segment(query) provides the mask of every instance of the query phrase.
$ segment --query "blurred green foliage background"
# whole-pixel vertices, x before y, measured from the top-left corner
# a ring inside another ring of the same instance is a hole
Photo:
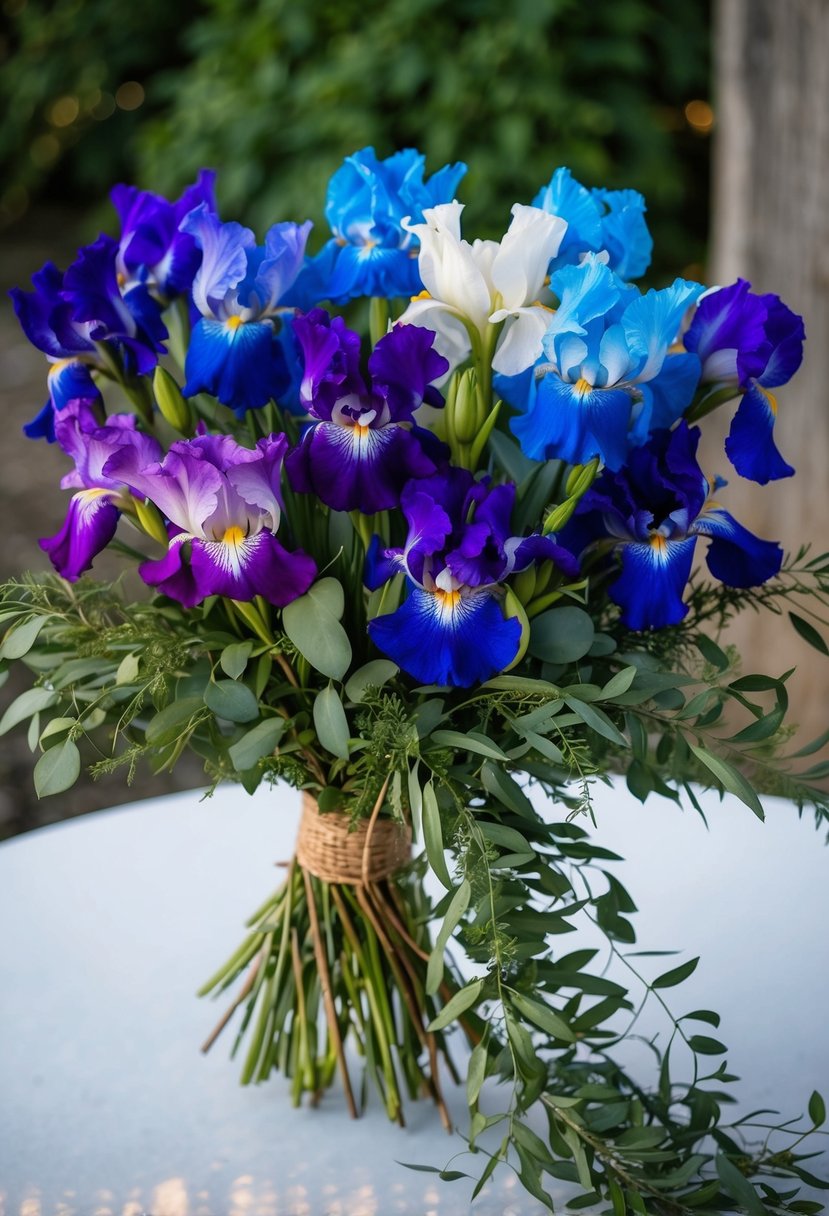
[[[318,244],[327,234],[321,217],[327,180],[347,153],[371,143],[381,156],[410,145],[427,153],[430,172],[448,160],[465,159],[471,168],[459,192],[468,205],[466,234],[500,236],[513,201],[529,201],[558,164],[567,164],[585,185],[633,186],[647,195],[656,248],[653,282],[696,269],[703,255],[708,215],[709,0],[610,0],[592,5],[576,0],[349,0],[140,0],[5,0],[6,27],[0,75],[0,222],[21,222],[42,199],[87,207],[97,223],[109,223],[101,211],[110,184],[124,179],[173,195],[204,165],[219,168],[219,199],[224,218],[242,218],[260,231],[277,219],[316,219]]]

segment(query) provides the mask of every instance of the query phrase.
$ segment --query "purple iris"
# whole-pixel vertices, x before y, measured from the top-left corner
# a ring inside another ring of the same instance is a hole
[[[374,589],[402,569],[411,583],[407,599],[394,613],[376,618],[369,623],[369,634],[379,649],[420,682],[465,687],[484,681],[508,667],[517,655],[522,631],[517,618],[504,618],[498,584],[536,561],[552,560],[570,576],[579,571],[574,557],[550,538],[535,535],[524,538],[510,535],[510,519],[515,497],[514,484],[491,487],[487,479],[477,482],[467,470],[450,468],[427,479],[409,482],[402,493],[401,506],[409,527],[405,547],[380,553],[375,545],[369,556],[367,584]]]
[[[111,370],[100,347],[107,348],[106,354],[123,365],[128,375],[143,375],[154,369],[167,334],[161,318],[161,306],[141,283],[122,292],[118,282],[117,258],[119,248],[112,238],[102,235],[92,244],[81,249],[75,262],[63,273],[50,262],[31,278],[35,291],[11,290],[15,312],[27,338],[49,358],[56,370],[50,378],[50,398],[45,408],[25,429],[30,436],[54,438],[53,415],[69,401],[79,398],[94,402],[101,397],[91,375],[93,369]]]
[[[161,463],[147,464],[137,452],[121,449],[107,464],[105,473],[126,483],[135,493],[152,501],[168,519],[170,542],[167,555],[161,560],[144,563],[138,570],[144,581],[191,608],[212,594],[247,602],[260,594],[273,604],[282,607],[306,591],[316,576],[315,562],[302,551],[288,552],[276,537],[281,514],[280,477],[287,441],[284,435],[262,438],[253,450],[242,447],[230,436],[202,434],[191,440],[175,442]]]
[[[783,460],[774,443],[773,432],[778,406],[771,389],[786,383],[798,369],[802,360],[805,332],[802,318],[793,312],[774,294],[758,295],[751,292],[749,283],[741,279],[734,284],[710,293],[701,299],[684,340],[686,349],[697,354],[702,365],[702,381],[714,386],[713,392],[731,387],[742,395],[724,448],[738,473],[761,484],[792,475],[795,470]]]
[[[241,416],[248,410],[259,408],[282,393],[291,382],[278,333],[280,306],[301,271],[310,224],[279,223],[269,229],[263,246],[257,246],[253,232],[236,223],[221,223],[204,202],[188,214],[180,225],[201,251],[202,261],[193,281],[192,298],[201,316],[193,330],[187,355],[185,396],[207,391]]]
[[[180,225],[189,212],[203,203],[212,214],[217,211],[214,193],[215,171],[201,170],[195,183],[185,189],[180,198],[173,203],[158,194],[119,184],[111,191],[111,199],[121,221],[121,235],[118,251],[118,271],[124,282],[144,284],[165,303],[189,292],[201,259],[200,251],[192,235],[180,229]]]
[[[711,538],[706,562],[713,576],[731,587],[759,586],[778,573],[783,559],[780,545],[755,537],[709,496],[712,490],[700,469],[695,455],[701,431],[681,421],[674,431],[656,430],[646,445],[631,450],[626,465],[617,472],[605,469],[580,503],[575,516],[561,534],[562,542],[578,552],[593,543],[619,550],[622,572],[609,587],[610,598],[622,608],[621,623],[633,630],[655,629],[679,623],[689,611],[681,599],[690,574],[698,536]]]
[[[49,556],[58,573],[71,582],[77,580],[114,536],[120,514],[119,503],[128,492],[123,481],[103,473],[104,466],[114,453],[124,447],[129,447],[138,461],[146,464],[160,458],[161,450],[155,438],[136,430],[136,418],[131,414],[112,415],[102,425],[89,401],[75,400],[68,403],[55,418],[55,432],[58,443],[75,462],[75,470],[62,479],[61,488],[78,490],[71,499],[63,528],[54,536],[40,541],[40,546]]]
[[[399,326],[380,339],[367,362],[371,383],[368,388],[359,369],[360,339],[340,318],[331,318],[320,308],[292,322],[305,367],[300,389],[300,401],[316,421],[305,430],[298,448],[287,457],[286,466],[294,489],[317,495],[325,504],[337,510],[358,510],[367,514],[398,506],[402,486],[412,477],[425,477],[435,472],[441,457],[440,448],[432,436],[414,424],[413,413],[423,402],[440,407],[444,400],[431,383],[446,373],[449,363],[433,349],[434,333],[412,325]]]

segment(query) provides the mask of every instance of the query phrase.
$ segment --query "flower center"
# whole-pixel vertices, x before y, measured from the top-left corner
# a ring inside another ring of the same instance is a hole
[[[241,317],[237,315],[234,315],[227,318],[225,322],[226,328],[232,331],[234,331],[240,327],[244,323]]]
[[[223,543],[230,545],[237,546],[243,543],[245,539],[245,534],[241,527],[237,525],[232,525],[226,529],[222,538]]]

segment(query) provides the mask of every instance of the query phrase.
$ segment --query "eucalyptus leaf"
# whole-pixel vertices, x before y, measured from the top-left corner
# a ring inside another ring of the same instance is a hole
[[[231,679],[211,682],[207,686],[204,696],[204,703],[219,717],[235,723],[244,723],[255,720],[259,715],[259,705],[252,691],[245,685]]]
[[[350,701],[357,703],[362,701],[368,688],[373,687],[380,688],[399,673],[399,667],[388,659],[375,659],[358,668],[349,678],[345,686],[346,695]]]
[[[532,622],[528,649],[531,655],[549,663],[569,663],[577,661],[586,655],[592,646],[595,634],[593,621],[589,614],[579,607],[569,605],[551,609],[537,616]]]
[[[431,1032],[444,1029],[457,1019],[459,1015],[466,1011],[479,1000],[485,980],[481,978],[472,981],[456,992],[435,1018],[431,1022],[427,1028]]]
[[[443,980],[444,966],[444,956],[447,944],[468,908],[471,897],[471,886],[465,878],[454,893],[435,940],[434,946],[429,959],[426,982],[426,992],[430,995],[437,993]]]
[[[27,690],[22,693],[8,706],[0,720],[0,735],[6,734],[11,729],[29,718],[34,714],[50,707],[57,702],[57,694],[53,691],[44,687],[37,687]]]
[[[440,811],[432,784],[428,782],[422,789],[422,813],[424,846],[428,860],[435,875],[447,890],[453,889],[453,884],[447,869],[444,851]]]
[[[185,697],[172,702],[151,719],[146,728],[145,737],[147,744],[158,747],[164,747],[177,739],[186,725],[205,707],[202,697]]]
[[[689,743],[690,750],[700,763],[710,771],[725,790],[733,794],[748,806],[761,820],[765,818],[762,806],[756,793],[742,774],[721,757],[710,751]]]
[[[331,679],[342,679],[351,664],[352,650],[348,636],[339,619],[342,613],[344,604],[342,587],[335,579],[322,579],[305,594],[284,607],[282,613],[283,626],[289,639],[313,668]]]
[[[253,641],[244,641],[231,644],[224,648],[220,656],[220,665],[224,673],[232,680],[238,680],[245,670],[253,647]]]
[[[281,718],[269,718],[260,722],[245,734],[228,749],[228,755],[236,771],[243,772],[252,768],[261,759],[273,752],[285,731],[285,721]]]
[[[40,632],[50,619],[44,616],[34,616],[7,632],[0,648],[0,658],[11,660],[18,660],[27,654],[34,644]]]
[[[349,727],[343,704],[337,691],[330,682],[328,687],[320,691],[314,701],[313,716],[314,724],[320,744],[333,755],[341,759],[347,760],[349,756]]]
[[[80,774],[81,762],[79,749],[73,741],[67,739],[62,743],[50,748],[42,754],[34,768],[34,782],[37,796],[41,798],[63,792],[72,786]]]

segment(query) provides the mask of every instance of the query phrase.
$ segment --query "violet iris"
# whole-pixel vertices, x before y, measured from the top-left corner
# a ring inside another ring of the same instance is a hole
[[[429,478],[407,483],[400,502],[409,528],[404,548],[370,553],[367,585],[377,587],[402,569],[410,583],[407,599],[395,612],[370,621],[369,633],[376,646],[409,674],[424,683],[466,687],[485,680],[508,667],[518,654],[521,632],[518,619],[504,617],[500,584],[535,561],[552,560],[570,576],[579,570],[574,557],[550,538],[537,535],[524,538],[510,535],[510,519],[515,497],[515,485],[490,486],[488,479],[476,482],[467,470],[450,468]]]
[[[413,326],[399,326],[380,339],[368,360],[369,388],[359,369],[360,339],[340,318],[331,319],[319,308],[293,322],[293,331],[301,350],[304,367],[299,399],[315,420],[304,432],[299,447],[287,457],[286,466],[294,489],[316,495],[327,505],[338,510],[359,510],[367,515],[397,506],[404,483],[412,477],[423,477],[435,472],[441,456],[440,446],[432,436],[415,425],[412,414],[423,403],[440,406],[444,399],[431,384],[448,370],[448,362],[433,349],[434,336],[430,331]]]
[[[187,607],[193,607],[212,594],[247,602],[260,594],[273,604],[281,607],[305,592],[316,577],[316,563],[302,551],[288,552],[276,537],[281,515],[280,477],[287,441],[284,435],[263,437],[252,450],[239,445],[231,436],[201,434],[193,439],[174,443],[161,463],[146,464],[135,451],[120,450],[105,467],[108,475],[122,479],[133,491],[154,503],[169,521],[170,544],[166,557],[143,564],[138,570],[144,580]]]

